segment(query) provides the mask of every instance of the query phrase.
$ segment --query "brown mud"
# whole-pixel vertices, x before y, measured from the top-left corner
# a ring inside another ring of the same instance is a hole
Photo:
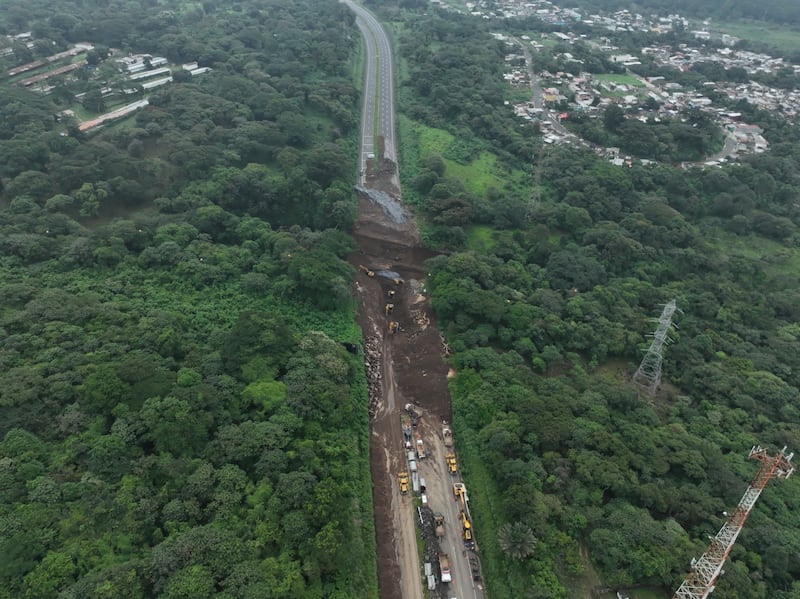
[[[413,217],[404,223],[393,222],[378,204],[359,193],[359,215],[353,234],[360,248],[347,258],[356,268],[363,266],[375,275],[359,270],[356,287],[360,302],[357,320],[362,329],[365,343],[365,362],[370,388],[371,439],[370,452],[377,550],[379,592],[381,599],[411,599],[422,596],[410,494],[406,496],[399,494],[396,474],[407,467],[399,418],[407,402],[418,405],[435,419],[450,421],[450,398],[447,386],[447,369],[443,339],[435,325],[429,299],[423,292],[426,273],[424,262],[436,254],[420,246],[418,233]],[[368,178],[364,187],[385,191],[398,200],[395,169],[382,167],[379,173]],[[381,275],[379,271],[392,271],[399,274],[403,284]],[[389,330],[389,321],[397,322],[398,330],[392,334]],[[386,307],[390,303],[395,306],[388,315]]]

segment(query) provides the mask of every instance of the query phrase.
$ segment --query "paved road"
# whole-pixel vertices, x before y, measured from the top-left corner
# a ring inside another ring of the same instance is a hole
[[[554,112],[545,108],[544,99],[544,93],[538,78],[535,75],[533,68],[533,59],[528,44],[517,38],[511,38],[520,46],[524,55],[527,69],[534,107],[542,110],[541,119],[549,121],[554,132],[566,138],[577,140],[579,139],[572,133],[562,126]]]
[[[362,120],[361,172],[365,174],[367,156],[371,154],[378,155],[378,149],[376,135],[384,139],[384,157],[396,163],[397,157],[395,142],[394,101],[394,79],[391,47],[388,36],[382,26],[368,10],[349,0],[342,0],[357,16],[356,22],[364,37],[367,56],[367,64],[365,78],[364,101]],[[362,174],[361,183],[365,182]]]
[[[460,520],[460,504],[456,502],[453,490],[453,484],[461,481],[460,475],[449,474],[444,457],[450,450],[446,449],[441,434],[441,425],[437,422],[432,422],[423,414],[421,427],[428,450],[428,458],[419,462],[420,475],[426,479],[428,504],[431,509],[444,515],[445,536],[440,543],[440,550],[450,557],[452,582],[448,586],[449,594],[444,595],[448,599],[455,597],[462,599],[484,599],[483,583],[473,581],[469,557],[478,560],[478,554],[473,551],[465,549],[462,538],[462,528]],[[482,531],[474,530],[479,543]]]

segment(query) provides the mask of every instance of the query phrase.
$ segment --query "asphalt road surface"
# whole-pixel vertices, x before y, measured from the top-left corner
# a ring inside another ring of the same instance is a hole
[[[356,22],[364,37],[367,57],[362,122],[361,173],[365,171],[366,159],[369,154],[377,154],[377,142],[376,135],[384,138],[384,157],[396,162],[397,157],[395,144],[394,119],[394,77],[391,47],[388,36],[382,26],[368,10],[348,0],[342,0],[357,16]]]

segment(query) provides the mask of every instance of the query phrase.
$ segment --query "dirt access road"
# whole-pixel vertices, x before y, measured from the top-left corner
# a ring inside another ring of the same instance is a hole
[[[360,270],[356,285],[360,303],[357,319],[364,336],[365,368],[369,384],[371,424],[370,454],[376,530],[379,591],[381,599],[482,598],[472,580],[470,565],[463,544],[452,492],[452,477],[445,471],[441,423],[451,419],[443,338],[434,324],[429,302],[424,293],[425,261],[435,254],[421,247],[413,216],[402,204],[395,149],[392,55],[390,43],[383,28],[370,12],[348,0],[343,0],[357,15],[357,25],[365,40],[366,63],[358,185],[359,211],[353,232],[360,248],[347,259]],[[397,474],[408,469],[400,416],[408,402],[417,406],[422,414],[417,429],[435,456],[420,462],[420,474],[426,478],[430,507],[445,514],[448,532],[439,549],[451,555],[453,582],[432,592],[423,591],[413,493],[400,494]],[[397,326],[396,332],[389,332],[389,322]]]

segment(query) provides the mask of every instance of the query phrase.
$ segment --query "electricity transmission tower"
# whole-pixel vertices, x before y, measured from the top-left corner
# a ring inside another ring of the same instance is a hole
[[[653,339],[640,365],[632,378],[632,383],[643,389],[653,398],[661,382],[661,371],[663,358],[662,351],[663,346],[671,341],[667,333],[677,326],[672,323],[673,315],[678,308],[674,299],[666,304],[658,321],[658,327],[653,335]]]
[[[788,478],[795,469],[791,464],[793,453],[785,455],[786,446],[776,456],[769,456],[765,450],[759,446],[753,446],[748,457],[761,462],[760,467],[733,513],[729,515],[725,513],[728,519],[713,539],[703,555],[698,559],[692,559],[691,571],[673,596],[673,599],[705,599],[714,590],[716,581],[722,573],[722,568],[750,512],[766,485],[773,476]]]

